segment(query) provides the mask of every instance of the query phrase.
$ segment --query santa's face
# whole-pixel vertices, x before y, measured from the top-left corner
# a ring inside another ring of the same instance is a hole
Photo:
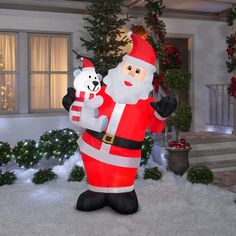
[[[124,61],[115,68],[108,71],[108,75],[104,79],[104,83],[107,83],[106,93],[112,97],[115,102],[123,104],[135,104],[141,99],[147,99],[151,90],[153,89],[152,82],[153,76],[153,72],[148,71],[148,70],[137,65],[126,61]]]

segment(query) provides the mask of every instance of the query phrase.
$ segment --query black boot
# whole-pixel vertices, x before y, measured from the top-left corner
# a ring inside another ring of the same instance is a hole
[[[77,210],[84,211],[93,211],[101,208],[105,206],[106,204],[106,193],[95,192],[88,190],[84,192],[83,192],[79,197],[77,201],[77,205],[76,206]]]
[[[131,191],[133,192],[119,193],[108,193],[107,196],[107,204],[114,210],[119,213],[124,214],[132,214],[138,211],[138,201],[135,190]]]

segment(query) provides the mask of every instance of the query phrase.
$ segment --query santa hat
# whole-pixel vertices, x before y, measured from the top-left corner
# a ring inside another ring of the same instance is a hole
[[[83,62],[82,69],[82,71],[89,69],[95,69],[93,63],[91,61],[86,58],[81,57],[81,61]]]
[[[156,56],[154,51],[152,47],[147,41],[143,39],[138,35],[136,35],[131,32],[129,32],[128,35],[132,39],[133,43],[133,47],[131,51],[126,55],[123,57],[124,61],[126,61],[149,70],[154,71],[152,72],[156,71],[156,66],[155,68],[156,60]]]

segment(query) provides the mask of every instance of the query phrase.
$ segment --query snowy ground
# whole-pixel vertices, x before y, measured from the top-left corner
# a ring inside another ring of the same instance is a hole
[[[140,180],[136,181],[136,190],[138,195],[140,206],[140,210],[136,214],[129,216],[119,215],[107,207],[101,210],[89,213],[80,212],[75,209],[75,205],[78,194],[86,189],[86,185],[85,181],[81,183],[69,183],[61,179],[55,181],[44,185],[35,185],[31,183],[20,183],[10,186],[4,186],[0,188],[0,236],[87,236],[106,235],[113,236],[120,235],[125,236],[132,235],[180,236],[236,236],[236,204],[233,202],[236,196],[232,193],[215,186],[193,185],[185,181],[184,178],[176,177],[170,173],[165,173],[163,179],[157,182]]]

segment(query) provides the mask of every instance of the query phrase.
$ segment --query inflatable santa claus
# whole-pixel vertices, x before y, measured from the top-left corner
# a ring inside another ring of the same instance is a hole
[[[133,47],[130,53],[124,56],[122,61],[116,68],[108,70],[108,74],[103,81],[108,86],[103,86],[95,98],[89,100],[87,105],[93,110],[98,110],[99,116],[106,116],[108,122],[101,133],[88,128],[78,140],[79,147],[88,179],[88,190],[82,193],[79,197],[77,203],[77,209],[83,211],[91,211],[99,209],[107,205],[117,212],[124,214],[130,214],[135,213],[138,209],[138,202],[134,187],[134,183],[138,166],[139,166],[141,158],[141,148],[147,128],[152,132],[159,133],[163,131],[166,122],[166,118],[173,112],[176,107],[176,100],[171,97],[164,97],[159,102],[155,102],[149,95],[153,88],[152,84],[153,74],[156,70],[155,64],[156,60],[155,52],[150,44],[139,36],[132,33],[128,33],[133,42]],[[73,100],[73,90],[70,88],[67,95],[63,99],[63,104],[68,104],[64,107],[68,110]],[[83,114],[83,107],[80,113]]]

